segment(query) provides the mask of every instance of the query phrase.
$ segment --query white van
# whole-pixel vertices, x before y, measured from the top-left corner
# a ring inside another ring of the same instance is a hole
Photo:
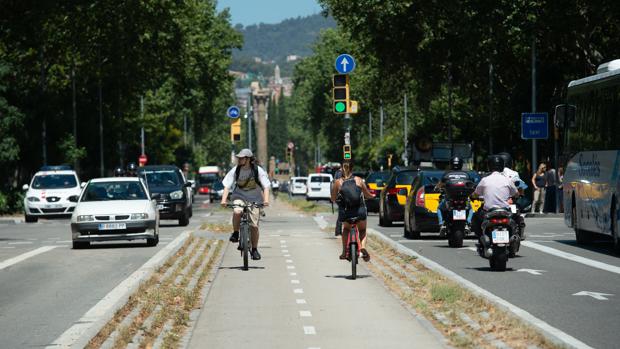
[[[330,174],[324,173],[317,173],[315,174],[310,174],[308,177],[308,183],[306,196],[306,200],[320,200],[322,199],[329,200],[330,198],[331,183],[334,177]]]
[[[306,194],[307,190],[307,177],[291,177],[289,183],[289,191],[291,195],[302,195]]]

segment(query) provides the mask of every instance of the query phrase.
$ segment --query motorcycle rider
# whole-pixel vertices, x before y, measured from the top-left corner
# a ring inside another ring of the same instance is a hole
[[[524,192],[528,187],[525,181],[521,180],[518,172],[512,170],[513,163],[512,158],[510,154],[506,152],[502,152],[496,155],[500,156],[504,162],[504,168],[502,174],[508,178],[514,183],[518,190],[520,196],[524,196]],[[513,214],[513,218],[519,227],[520,239],[525,241],[525,230],[524,232],[525,225],[524,218],[519,214]]]
[[[474,197],[482,197],[484,200],[484,206],[475,213],[472,222],[472,227],[477,237],[480,238],[483,232],[481,226],[485,216],[486,212],[494,208],[504,208],[509,210],[510,205],[513,197],[516,197],[519,193],[513,181],[501,174],[505,167],[502,157],[495,155],[489,156],[488,164],[491,174],[481,179],[472,195]]]
[[[119,166],[115,168],[114,172],[114,176],[117,177],[123,177],[124,175],[124,169],[123,171],[122,167]]]
[[[451,170],[445,172],[441,180],[436,187],[438,189],[445,187],[446,183],[451,180],[467,180],[474,181],[466,171],[462,171],[463,163],[462,159],[456,156],[451,159],[450,165]],[[447,229],[443,217],[446,212],[446,201],[444,195],[440,202],[437,211],[437,215],[440,227],[440,237],[445,237]],[[471,229],[471,223],[474,212],[469,201],[466,208],[469,212],[466,222],[465,233],[468,234]]]
[[[127,176],[132,177],[136,177],[137,175],[137,165],[133,162],[132,162],[127,165],[126,174]]]

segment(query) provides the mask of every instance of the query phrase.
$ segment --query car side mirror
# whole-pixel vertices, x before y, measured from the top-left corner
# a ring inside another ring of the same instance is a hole
[[[192,185],[192,183],[190,182],[186,182],[184,185],[184,187],[191,187]]]
[[[22,187],[22,190],[27,191],[29,189],[29,185],[28,184],[24,184]]]
[[[80,188],[84,188],[86,186],[86,182],[82,182],[81,181]]]
[[[79,196],[75,195],[68,197],[68,200],[71,202],[78,202],[79,198]]]
[[[406,188],[401,188],[397,191],[397,195],[399,195],[406,196],[408,193]]]

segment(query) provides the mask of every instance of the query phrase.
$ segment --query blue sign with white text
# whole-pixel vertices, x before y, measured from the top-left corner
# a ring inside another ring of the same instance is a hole
[[[230,106],[227,110],[227,116],[230,118],[238,118],[240,115],[240,111],[239,107],[235,106]]]
[[[548,139],[548,113],[522,113],[522,126],[521,139]]]
[[[335,62],[335,67],[337,71],[341,74],[346,74],[350,73],[355,69],[356,65],[354,58],[351,55],[347,54],[342,54],[337,57],[337,58]]]

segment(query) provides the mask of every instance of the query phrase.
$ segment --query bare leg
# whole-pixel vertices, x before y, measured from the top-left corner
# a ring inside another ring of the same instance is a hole
[[[233,230],[238,232],[240,228],[240,224],[242,213],[243,212],[236,213],[238,212],[234,212],[233,215]]]
[[[351,227],[350,223],[346,222],[343,222],[343,229],[341,237],[343,250],[342,254],[345,254],[347,249],[347,243],[348,237]]]
[[[257,248],[259,239],[259,230],[257,226],[250,226],[251,238],[251,244],[253,248]]]
[[[365,220],[361,221],[360,220],[357,224],[357,228],[358,228],[361,245],[361,248],[366,248],[366,233],[367,221]]]

